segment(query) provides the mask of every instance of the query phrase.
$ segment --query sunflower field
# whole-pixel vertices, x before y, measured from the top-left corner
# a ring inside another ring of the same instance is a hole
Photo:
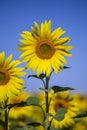
[[[61,36],[67,32],[60,27],[59,27],[54,30],[53,31],[51,26],[52,22],[50,19],[49,21],[45,20],[45,21],[40,24],[40,25],[36,22],[34,22],[34,26],[31,26],[31,32],[26,30],[22,32],[21,36],[20,43],[18,46],[17,50],[21,52],[20,57],[16,60],[12,59],[13,55],[11,54],[7,57],[6,58],[6,53],[4,51],[0,52],[0,130],[87,130],[87,95],[81,93],[77,93],[73,92],[75,88],[63,86],[55,85],[50,86],[49,84],[53,73],[59,75],[59,72],[60,74],[63,69],[63,71],[69,69],[69,68],[70,67],[66,66],[67,62],[66,57],[71,57],[72,55],[69,51],[74,47],[71,45],[67,45],[71,38]],[[41,81],[43,85],[41,88],[40,89],[39,87],[37,92],[31,93],[27,92],[25,87],[26,85],[24,78],[27,74],[27,71],[31,69],[34,73],[35,71],[35,74],[30,75],[29,74],[27,79],[31,78],[36,79]],[[20,67],[22,63],[26,63],[25,67]]]

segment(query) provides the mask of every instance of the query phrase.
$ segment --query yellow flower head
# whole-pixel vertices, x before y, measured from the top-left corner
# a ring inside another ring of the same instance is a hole
[[[79,120],[81,121],[76,122],[74,126],[73,126],[71,130],[87,130],[87,117],[84,117]]]
[[[17,67],[20,63],[20,62],[19,60],[15,60],[11,61],[12,59],[12,55],[9,55],[9,57],[5,58],[5,54],[4,52],[0,52],[0,101],[2,101],[6,100],[6,99],[11,97],[15,95],[18,95],[23,88],[24,80],[19,77],[26,75],[25,74],[27,73],[21,71],[25,68],[20,67],[16,68],[16,65]]]
[[[63,37],[65,38],[60,37],[67,31],[61,29],[60,27],[56,29],[53,32],[51,29],[51,20],[47,21],[45,21],[40,25],[39,26],[37,22],[34,22],[34,27],[31,26],[31,28],[32,32],[27,31],[23,31],[23,33],[21,35],[23,39],[22,39],[19,41],[23,43],[19,45],[18,50],[23,52],[20,56],[20,58],[24,58],[24,61],[27,61],[26,68],[28,69],[32,69],[34,71],[36,70],[37,75],[39,76],[42,72],[46,74],[46,76],[49,76],[52,68],[56,74],[57,73],[60,71],[60,68],[63,68],[63,63],[67,63],[66,58],[65,60],[64,56],[73,56],[67,51],[70,50],[74,47],[72,46],[66,46],[65,44],[70,41],[70,38],[68,37]]]
[[[87,130],[87,128],[83,123],[79,122],[75,124],[72,130]]]
[[[87,95],[82,94],[78,93],[74,93],[76,94],[73,94],[73,98],[74,102],[77,102],[78,104],[78,108],[79,106],[80,112],[82,112],[87,111]]]
[[[22,119],[29,117],[30,112],[29,111],[29,106],[19,106],[21,107],[17,106],[15,106],[11,108],[9,112],[9,118],[16,119],[21,119],[24,118]],[[29,96],[29,94],[25,92],[22,92],[20,95],[16,96],[15,96],[11,99],[9,100],[9,104],[20,103],[26,100]]]
[[[59,121],[54,118],[53,119],[52,124],[55,128],[59,128],[60,126],[60,128],[65,127],[67,127],[73,124],[74,124],[74,120],[73,117],[75,117],[79,112],[79,108],[78,108],[76,103],[74,102],[72,98],[67,91],[63,92],[59,92],[55,94],[54,95],[51,101],[49,110],[52,115],[55,115],[60,108],[64,108],[68,111],[65,113],[64,119],[60,121]]]

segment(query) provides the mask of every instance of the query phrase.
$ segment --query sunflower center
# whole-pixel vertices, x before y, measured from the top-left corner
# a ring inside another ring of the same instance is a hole
[[[68,105],[66,101],[59,99],[61,100],[57,100],[54,105],[54,109],[56,113],[58,110],[58,109],[63,108],[68,109]]]
[[[54,55],[55,51],[55,49],[53,45],[47,41],[43,42],[43,41],[39,43],[38,43],[36,47],[36,53],[39,58],[44,59],[49,59]]]
[[[51,49],[52,48],[48,45],[44,43],[40,48],[42,53],[45,54],[43,53],[47,54]]]
[[[9,75],[7,70],[5,69],[7,68],[0,68],[0,85],[6,85],[4,84],[8,83],[9,79]]]

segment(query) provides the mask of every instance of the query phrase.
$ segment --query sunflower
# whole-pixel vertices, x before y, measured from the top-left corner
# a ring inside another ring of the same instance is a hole
[[[72,46],[66,46],[65,44],[70,41],[70,38],[68,37],[61,37],[66,31],[61,29],[61,27],[59,27],[53,31],[51,29],[51,20],[47,21],[45,21],[40,25],[36,22],[34,22],[34,26],[35,27],[31,26],[31,32],[27,31],[23,31],[23,33],[21,35],[23,39],[20,39],[20,42],[23,44],[19,44],[18,50],[24,52],[19,57],[24,59],[22,60],[27,62],[26,67],[26,69],[32,69],[32,71],[36,71],[37,76],[39,76],[42,72],[46,74],[47,78],[49,76],[52,69],[53,69],[55,73],[57,73],[61,70],[59,69],[64,67],[63,66],[64,62],[66,64],[67,62],[64,56],[72,56],[72,54],[67,51],[70,50],[74,47]]]
[[[67,111],[64,116],[64,119],[59,121],[55,118],[53,118],[52,123],[52,125],[56,128],[68,127],[69,126],[73,124],[74,124],[74,120],[73,117],[75,117],[79,112],[79,108],[77,107],[77,103],[73,101],[72,97],[71,97],[67,91],[63,92],[58,92],[55,94],[54,95],[51,100],[50,105],[49,111],[54,117],[56,115],[57,111],[61,108],[63,108],[67,110]],[[52,119],[51,117],[50,120]]]
[[[74,93],[76,94],[73,94],[73,100],[78,103],[78,106],[81,112],[87,111],[87,95],[82,94],[78,93]]]
[[[76,122],[74,126],[73,126],[71,130],[87,130],[87,117],[83,117],[77,122]]]
[[[8,100],[6,99],[13,96],[13,95],[17,95],[19,94],[21,89],[23,89],[24,80],[19,77],[22,76],[23,76],[27,73],[23,72],[21,71],[25,68],[21,67],[16,68],[16,66],[18,66],[21,62],[19,60],[15,60],[11,61],[12,59],[12,55],[9,55],[6,59],[5,56],[5,52],[0,52],[0,101]]]
[[[87,130],[87,126],[82,122],[79,122],[75,124],[71,130]]]
[[[32,113],[29,112],[31,108],[28,106],[15,106],[11,108],[9,112],[9,118],[12,119],[26,119],[28,117],[30,117],[28,116]],[[20,95],[16,96],[15,96],[11,99],[9,100],[9,104],[22,103],[20,102],[26,101],[26,100],[30,95],[26,92],[22,92]]]

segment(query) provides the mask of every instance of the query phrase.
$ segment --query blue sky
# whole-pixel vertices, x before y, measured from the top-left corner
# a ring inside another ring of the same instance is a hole
[[[54,29],[60,26],[67,31],[65,35],[70,37],[71,39],[70,43],[69,44],[74,46],[74,49],[70,51],[74,54],[72,58],[67,58],[68,64],[71,68],[67,70],[61,71],[59,75],[57,75],[53,74],[51,79],[50,81],[50,85],[59,85],[73,87],[79,92],[87,93],[87,57],[86,59],[87,53],[87,1],[85,0],[0,0],[0,51],[5,51],[6,55],[7,56],[11,54],[13,54],[13,59],[18,59],[18,57],[20,53],[16,50],[17,46],[18,43],[19,45],[20,33],[24,30],[29,30],[30,32],[30,26],[32,26],[34,21],[36,21],[39,23],[44,22],[42,21],[51,19],[52,21],[52,29]],[[27,90],[32,91],[30,90],[37,91],[38,87],[42,87],[42,85],[40,81],[32,78],[33,79],[27,79],[26,75],[25,79],[27,83],[26,84]],[[28,74],[32,74],[31,69],[28,73]]]

